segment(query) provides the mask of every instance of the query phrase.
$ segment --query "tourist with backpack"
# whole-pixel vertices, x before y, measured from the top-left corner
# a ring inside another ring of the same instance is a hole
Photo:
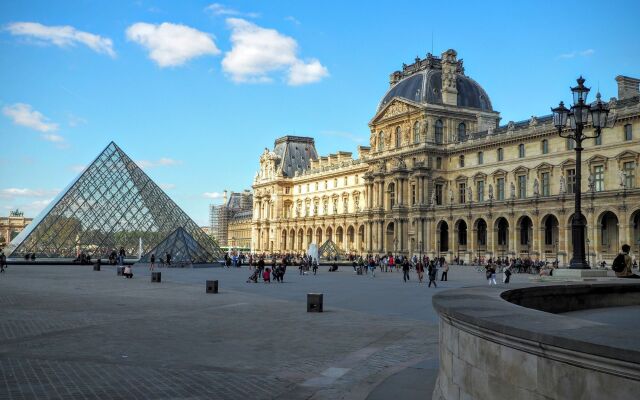
[[[630,246],[628,244],[624,244],[621,249],[622,251],[614,260],[612,265],[612,269],[615,273],[617,277],[622,278],[631,278],[636,279],[640,278],[640,276],[633,274],[632,269],[632,261],[629,255],[630,250]]]

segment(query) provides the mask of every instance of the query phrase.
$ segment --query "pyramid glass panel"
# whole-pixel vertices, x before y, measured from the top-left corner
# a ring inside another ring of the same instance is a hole
[[[172,233],[154,248],[149,251],[140,259],[139,263],[149,263],[151,255],[155,255],[155,259],[159,262],[161,259],[166,261],[168,253],[170,254],[172,263],[181,264],[194,264],[213,263],[219,260],[215,255],[205,248],[186,231],[181,226]]]
[[[337,247],[334,242],[329,238],[318,250],[318,254],[321,259],[332,260],[339,257],[339,251]]]
[[[112,141],[89,166],[64,190],[49,205],[39,216],[10,243],[6,250],[10,258],[19,258],[34,252],[37,258],[76,258],[82,251],[94,258],[106,258],[114,250],[124,248],[128,258],[138,258],[140,238],[144,254],[159,244],[165,238],[180,228],[203,249],[214,258],[218,259],[224,255],[215,242],[174,202]]]

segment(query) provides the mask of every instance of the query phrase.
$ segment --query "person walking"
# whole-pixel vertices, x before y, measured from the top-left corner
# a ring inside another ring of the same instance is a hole
[[[486,277],[489,285],[494,284],[492,285],[497,285],[495,278],[496,276],[496,270],[494,264],[488,264],[486,268]]]
[[[405,283],[409,280],[410,280],[409,274],[410,268],[409,262],[407,258],[405,258],[402,263],[403,279],[403,280]]]
[[[152,254],[150,258],[150,270],[153,271],[154,271],[155,265],[155,254]]]
[[[441,277],[441,281],[448,281],[448,277],[449,265],[443,258],[442,265],[442,270]]]
[[[421,260],[419,260],[416,265],[416,270],[420,284],[423,283],[424,270],[424,266]]]
[[[395,264],[395,260],[392,254],[388,258],[388,271],[393,271]]]
[[[3,251],[0,251],[0,272],[5,272],[6,260],[6,256]]]
[[[317,275],[318,265],[317,261],[314,258],[314,261],[312,265],[313,274],[316,275]]]
[[[627,244],[623,244],[621,250],[622,250],[620,254],[613,260],[612,268],[616,275],[616,277],[623,278],[627,278],[636,279],[640,278],[640,277],[632,272],[632,260],[629,254],[630,250],[630,246]]]
[[[431,287],[432,283],[437,289],[436,276],[437,278],[437,269],[435,265],[436,264],[430,264],[428,268],[428,274],[429,282],[428,287]]]

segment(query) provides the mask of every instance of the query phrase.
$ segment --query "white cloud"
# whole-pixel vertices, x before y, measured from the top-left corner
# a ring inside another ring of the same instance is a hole
[[[301,22],[299,20],[292,16],[288,16],[284,18],[287,21],[291,22],[296,25],[301,25]]]
[[[86,165],[78,164],[74,164],[76,165],[72,165],[68,168],[72,171],[76,173],[80,173],[84,171],[86,167]]]
[[[41,136],[44,140],[49,141],[55,143],[60,143],[64,142],[64,138],[62,136],[55,134],[49,133],[45,133],[47,134],[42,134]]]
[[[8,188],[4,189],[0,189],[0,198],[11,198],[11,199],[19,197],[49,197],[54,195],[58,193],[58,189],[39,189],[17,188]]]
[[[175,184],[169,183],[160,183],[159,186],[161,189],[166,190],[171,190],[175,188],[176,186]]]
[[[127,28],[126,33],[128,39],[141,45],[149,51],[149,57],[161,67],[172,67],[182,65],[193,58],[206,55],[216,55],[221,53],[214,42],[212,35],[197,30],[186,25],[174,24],[166,22],[158,25],[146,23],[136,23]]]
[[[289,73],[288,80],[289,85],[296,86],[316,82],[329,75],[327,68],[320,64],[319,60],[313,59],[308,62],[309,63],[298,62],[291,66]]]
[[[260,14],[252,12],[248,13],[241,12],[235,9],[231,8],[219,3],[213,3],[206,7],[205,6],[205,11],[209,11],[215,15],[224,16],[244,16],[252,18],[257,18]]]
[[[243,19],[235,18],[228,18],[227,23],[231,30],[232,49],[226,53],[222,63],[223,70],[228,73],[235,82],[247,83],[266,82],[272,81],[270,74],[277,71],[284,71],[288,73],[287,82],[291,85],[298,85],[315,82],[328,75],[328,70],[319,61],[314,59],[306,63],[297,57],[298,43],[292,38],[282,34],[276,30],[263,28]]]
[[[49,120],[43,114],[35,110],[33,110],[31,105],[22,103],[17,103],[12,105],[3,107],[3,114],[12,119],[14,124],[23,126],[42,132],[50,132],[57,131],[58,127],[58,124],[47,121]]]
[[[87,120],[81,117],[72,114],[68,114],[68,125],[71,127],[77,127],[83,125],[87,123]]]
[[[223,198],[224,194],[219,192],[205,192],[204,194],[203,192],[203,197],[211,199],[219,199]]]
[[[147,169],[165,166],[173,166],[178,165],[182,163],[182,161],[169,158],[161,158],[157,160],[139,160],[135,162],[139,167],[143,169]]]
[[[33,22],[15,22],[7,25],[6,28],[13,36],[24,36],[42,43],[51,44],[61,47],[67,47],[82,44],[99,53],[103,53],[112,57],[116,56],[111,39],[87,32],[80,31],[71,26],[48,26]]]
[[[571,52],[567,53],[561,54],[556,58],[560,59],[570,59],[574,58],[578,56],[587,57],[591,56],[596,53],[594,49],[585,49],[587,50],[575,51],[575,50]]]

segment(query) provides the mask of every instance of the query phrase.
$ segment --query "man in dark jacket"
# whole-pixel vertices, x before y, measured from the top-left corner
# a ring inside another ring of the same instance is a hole
[[[410,268],[409,262],[407,258],[404,258],[402,264],[403,275],[403,279],[405,283],[409,280],[410,280],[409,274]]]

